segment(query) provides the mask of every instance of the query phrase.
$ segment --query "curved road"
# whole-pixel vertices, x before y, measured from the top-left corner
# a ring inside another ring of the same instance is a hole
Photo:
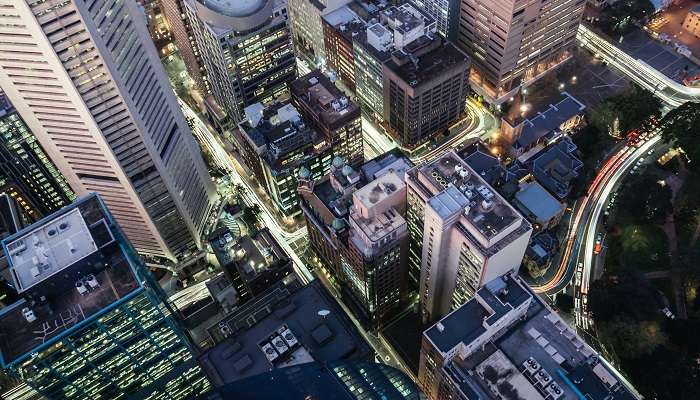
[[[634,58],[581,23],[578,30],[577,39],[579,45],[593,52],[642,87],[652,92],[672,109],[688,101],[700,102],[700,88],[689,87],[677,82],[650,66],[646,62]]]
[[[639,158],[643,156],[660,141],[660,136],[656,135],[646,141],[638,147],[624,146],[608,158],[589,187],[587,194],[580,199],[575,206],[564,246],[561,250],[563,254],[556,272],[548,282],[532,286],[535,292],[545,294],[554,294],[562,290],[570,283],[577,265],[581,259],[583,263],[580,286],[583,294],[587,293],[592,269],[592,260],[593,248],[597,231],[596,227],[603,208],[610,194],[627,172]]]

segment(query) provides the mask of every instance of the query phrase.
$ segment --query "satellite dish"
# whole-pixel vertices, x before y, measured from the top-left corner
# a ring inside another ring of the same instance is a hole
[[[323,310],[318,311],[318,313],[317,313],[320,317],[325,318],[330,314],[330,311],[325,309],[321,309]]]

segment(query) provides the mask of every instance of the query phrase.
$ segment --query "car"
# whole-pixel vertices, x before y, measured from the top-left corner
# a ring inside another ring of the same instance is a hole
[[[651,151],[650,149],[647,153],[648,156],[651,156],[654,152],[653,148]]]
[[[602,249],[603,237],[602,233],[598,233],[596,237],[596,239],[593,251],[594,255],[597,255],[601,253]]]

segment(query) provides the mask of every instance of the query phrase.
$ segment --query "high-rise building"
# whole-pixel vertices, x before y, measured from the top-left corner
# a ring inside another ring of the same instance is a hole
[[[416,268],[420,257],[420,282],[419,287],[420,307],[423,320],[429,322],[442,317],[471,299],[479,288],[489,281],[510,271],[518,271],[532,232],[532,226],[476,172],[453,151],[449,150],[435,160],[414,168],[407,173],[408,195],[408,220],[412,237],[410,266],[414,280],[417,274]]]
[[[279,400],[282,392],[285,399],[314,399],[359,400],[379,399],[386,400],[417,400],[421,399],[417,385],[402,371],[384,364],[365,361],[341,361],[327,363],[313,362],[277,369],[227,384],[203,396],[196,400],[219,400],[236,399]]]
[[[407,3],[400,6],[392,6],[379,11],[371,24],[354,36],[353,55],[356,91],[364,115],[371,120],[379,122],[402,146],[410,148],[417,146],[435,134],[444,132],[464,114],[469,87],[468,82],[469,58],[452,44],[435,33],[436,22]]]
[[[642,398],[618,372],[590,346],[515,274],[509,274],[492,280],[476,292],[475,297],[443,318],[423,333],[419,364],[418,385],[429,400],[446,399],[462,400],[477,399],[545,399],[549,400],[582,399],[601,400],[618,399],[633,400]]]
[[[324,137],[327,142],[331,144],[333,155],[341,157],[352,166],[359,166],[364,160],[363,140],[360,108],[336,87],[320,70],[317,69],[291,83],[291,90],[292,102],[306,121]]]
[[[324,36],[322,24],[322,16],[334,11],[353,0],[288,0],[289,18],[295,49],[298,54],[306,56],[314,64],[312,67],[319,67],[324,64],[325,54]]]
[[[355,83],[355,72],[353,42],[355,36],[366,29],[366,21],[355,11],[361,4],[353,2],[332,12],[328,13],[322,17],[323,33],[326,67],[327,68],[337,74],[337,76],[347,88],[354,92],[356,88]]]
[[[174,42],[178,49],[181,57],[190,76],[194,81],[198,89],[205,92],[209,92],[208,83],[205,77],[201,61],[201,57],[191,24],[187,17],[184,4],[184,0],[160,0],[161,7]]]
[[[69,204],[76,197],[61,174],[22,119],[8,103],[3,109],[0,105],[0,190],[7,193],[14,198],[26,216],[31,220],[35,221]]]
[[[328,268],[345,302],[367,328],[376,328],[396,314],[407,299],[408,291],[407,279],[408,237],[405,215],[406,197],[405,173],[413,164],[399,153],[390,152],[366,163],[357,171],[338,157],[334,159],[330,174],[320,179],[313,179],[302,170],[299,180],[299,192],[302,200],[301,205],[307,224],[310,246]]]
[[[586,1],[582,0],[559,0],[544,2],[527,2],[515,0],[494,1],[490,0],[461,0],[461,11],[457,44],[469,54],[474,64],[471,79],[475,91],[483,95],[490,101],[500,102],[508,98],[522,86],[543,75],[569,58],[571,49],[575,46],[575,39]]]
[[[200,237],[210,217],[216,194],[211,178],[171,88],[142,18],[143,14],[135,2],[114,0],[24,1],[1,0],[0,23],[12,27],[12,36],[1,36],[0,78],[3,88],[21,116],[78,196],[95,191],[101,195],[129,239],[140,253],[177,260],[201,249]]]
[[[296,279],[286,279],[209,327],[206,332],[215,344],[199,357],[200,364],[216,389],[271,371],[284,371],[284,368],[315,362],[326,364],[334,362],[366,362],[372,360],[374,353],[335,299],[318,280],[302,286]],[[277,398],[296,398],[285,393],[277,391]],[[233,398],[252,399],[258,396],[234,396]]]
[[[240,123],[233,136],[245,165],[270,197],[282,214],[289,216],[300,214],[299,197],[297,190],[297,179],[301,170],[306,170],[313,178],[319,178],[327,174],[330,168],[332,155],[330,142],[308,124],[295,107],[288,102],[276,102],[267,107],[257,103],[246,108],[247,119]]]
[[[268,104],[285,92],[288,88],[288,84],[296,78],[296,62],[287,21],[286,1],[272,0],[222,1],[184,0],[210,88],[215,100],[236,123],[244,119],[244,107],[260,102]]]
[[[5,239],[1,242],[9,264],[8,269],[17,300],[4,308],[0,314],[0,361],[4,367],[48,399],[138,398],[149,399],[189,399],[208,390],[210,385],[199,365],[185,336],[178,326],[159,286],[152,278],[100,198],[95,194],[85,197]]]
[[[450,41],[456,41],[459,28],[459,20],[461,0],[410,0],[419,9],[423,10],[435,20],[437,25],[437,32]]]

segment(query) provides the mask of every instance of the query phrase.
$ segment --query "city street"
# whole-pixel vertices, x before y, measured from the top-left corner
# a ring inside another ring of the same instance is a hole
[[[677,82],[655,69],[645,62],[631,56],[581,23],[578,30],[577,38],[579,45],[593,52],[597,57],[601,58],[630,78],[639,85],[653,93],[662,100],[664,104],[671,108],[675,108],[687,101],[700,102],[700,88],[689,87]]]
[[[469,119],[467,125],[460,127],[458,132],[452,133],[450,138],[431,149],[421,152],[415,156],[411,156],[411,160],[416,164],[430,160],[436,157],[448,149],[458,147],[469,140],[479,137],[486,138],[498,127],[498,122],[494,116],[482,105],[471,99],[468,99],[466,109],[466,115],[465,119]],[[365,155],[368,160],[399,146],[393,139],[379,129],[369,121],[363,118],[362,124],[365,143]]]

